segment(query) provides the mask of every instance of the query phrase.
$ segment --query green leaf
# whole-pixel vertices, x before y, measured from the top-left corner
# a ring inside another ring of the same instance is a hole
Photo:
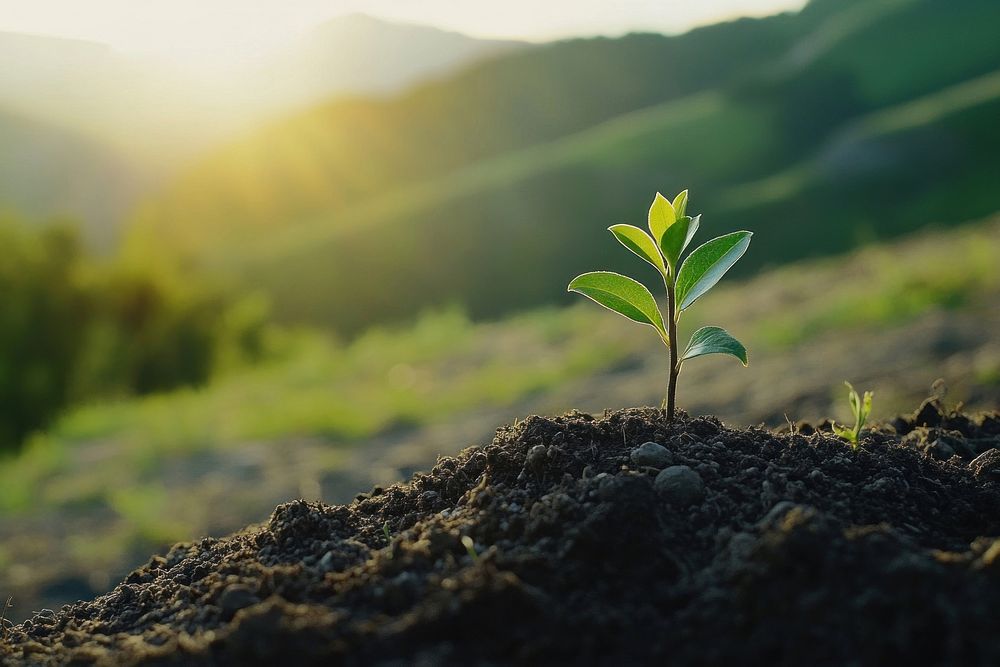
[[[655,242],[659,243],[661,238],[668,227],[674,224],[677,217],[670,201],[661,194],[657,192],[653,202],[650,207],[648,214],[648,226]]]
[[[688,200],[688,190],[685,190],[678,194],[675,198],[672,204],[676,216],[680,218],[686,215],[686,208]]]
[[[676,284],[676,299],[681,311],[686,309],[714,286],[745,252],[749,245],[752,233],[748,231],[739,231],[713,239],[695,249],[684,261],[678,273]]]
[[[679,218],[674,225],[670,226],[661,238],[660,247],[670,269],[674,271],[680,256],[686,248],[697,231],[700,223],[700,215],[693,218],[686,216]]]
[[[835,434],[845,440],[853,444],[857,443],[857,436],[853,429],[839,426],[835,424],[831,424],[832,428]]]
[[[568,286],[568,290],[580,293],[601,305],[634,321],[652,326],[663,336],[667,337],[662,317],[653,297],[647,288],[638,282],[626,276],[612,272],[600,271],[580,275],[573,279]]]
[[[638,256],[650,263],[662,274],[666,273],[664,262],[654,242],[645,231],[630,225],[620,224],[609,227],[609,229],[620,243]]]
[[[845,381],[845,385],[849,388],[848,399],[850,408],[856,420],[860,420],[861,410],[861,398],[851,383]]]
[[[745,347],[725,330],[715,326],[705,326],[694,332],[681,358],[682,361],[696,357],[711,354],[727,354],[735,357],[741,361],[745,367],[748,363],[747,352]]]

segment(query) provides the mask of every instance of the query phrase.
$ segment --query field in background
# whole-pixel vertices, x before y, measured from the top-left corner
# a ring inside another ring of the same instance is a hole
[[[472,323],[456,309],[424,315],[410,327],[376,329],[345,346],[313,334],[289,335],[281,360],[217,380],[204,388],[75,409],[0,468],[0,588],[18,599],[17,616],[99,592],[154,550],[176,540],[223,534],[264,518],[276,503],[299,496],[342,502],[375,483],[388,483],[434,463],[435,456],[487,441],[495,427],[534,412],[553,413],[575,408],[590,410],[659,403],[666,363],[656,337],[591,304],[582,303],[567,309],[545,309],[490,323]],[[1000,314],[995,305],[1000,297],[1000,218],[859,251],[843,259],[797,264],[715,291],[683,326],[689,330],[703,321],[722,324],[746,342],[752,354],[748,370],[727,359],[709,359],[684,369],[679,394],[680,406],[742,424],[847,416],[842,380],[876,390],[875,417],[886,418],[915,406],[938,376],[950,383],[949,401],[967,400],[972,407],[995,407],[1000,399]]]

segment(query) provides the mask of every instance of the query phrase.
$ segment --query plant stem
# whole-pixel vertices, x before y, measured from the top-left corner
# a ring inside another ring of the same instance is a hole
[[[677,342],[677,332],[675,312],[675,304],[676,300],[673,276],[665,277],[665,284],[667,292],[668,304],[667,312],[668,318],[669,358],[670,368],[667,387],[666,408],[666,416],[668,423],[674,419],[675,407],[676,386],[679,369],[679,364]]]

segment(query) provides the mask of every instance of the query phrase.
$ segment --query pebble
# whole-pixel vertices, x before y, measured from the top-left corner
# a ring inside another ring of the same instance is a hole
[[[543,445],[535,445],[528,451],[526,458],[526,465],[530,468],[540,468],[544,466],[547,455],[547,448]]]
[[[654,481],[654,487],[660,495],[672,504],[680,506],[688,506],[699,502],[704,498],[705,488],[702,478],[689,466],[678,465],[665,468],[657,475]]]
[[[630,458],[633,464],[639,467],[649,467],[658,469],[662,469],[673,463],[673,457],[670,451],[666,447],[654,442],[646,442],[631,451]]]
[[[996,481],[1000,481],[1000,450],[994,449],[989,449],[978,456],[969,463],[969,467],[977,478],[982,478]]]

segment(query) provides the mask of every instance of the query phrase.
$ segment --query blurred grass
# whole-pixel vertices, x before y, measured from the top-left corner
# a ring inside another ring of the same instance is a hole
[[[0,464],[0,509],[7,511],[41,506],[58,506],[101,501],[103,489],[116,489],[129,479],[152,480],[171,457],[234,447],[248,442],[300,437],[320,437],[333,443],[348,444],[376,434],[444,419],[457,412],[505,404],[618,363],[626,353],[620,328],[581,309],[536,311],[499,323],[475,324],[455,309],[423,315],[411,328],[378,328],[345,346],[319,334],[307,332],[285,334],[272,344],[280,350],[280,359],[216,382],[208,387],[88,406],[70,412],[47,433],[31,439],[21,456]],[[113,493],[104,497],[118,513],[127,516],[129,508],[143,507],[137,496],[117,496]],[[87,467],[85,476],[57,476],[78,467]],[[87,446],[102,442],[106,453]]]
[[[799,344],[829,331],[900,324],[933,308],[956,309],[982,297],[1000,291],[1000,235],[994,226],[983,229],[958,230],[948,233],[948,246],[923,241],[911,243],[905,261],[900,261],[891,249],[877,246],[859,252],[854,259],[855,272],[843,278],[830,269],[806,281],[818,288],[826,279],[840,283],[836,289],[828,289],[826,298],[802,305],[791,312],[776,314],[758,323],[757,330],[760,339],[769,344],[781,347]],[[791,281],[802,281],[801,272],[792,269],[787,275],[782,271],[777,272]],[[840,265],[828,264],[829,269]]]

